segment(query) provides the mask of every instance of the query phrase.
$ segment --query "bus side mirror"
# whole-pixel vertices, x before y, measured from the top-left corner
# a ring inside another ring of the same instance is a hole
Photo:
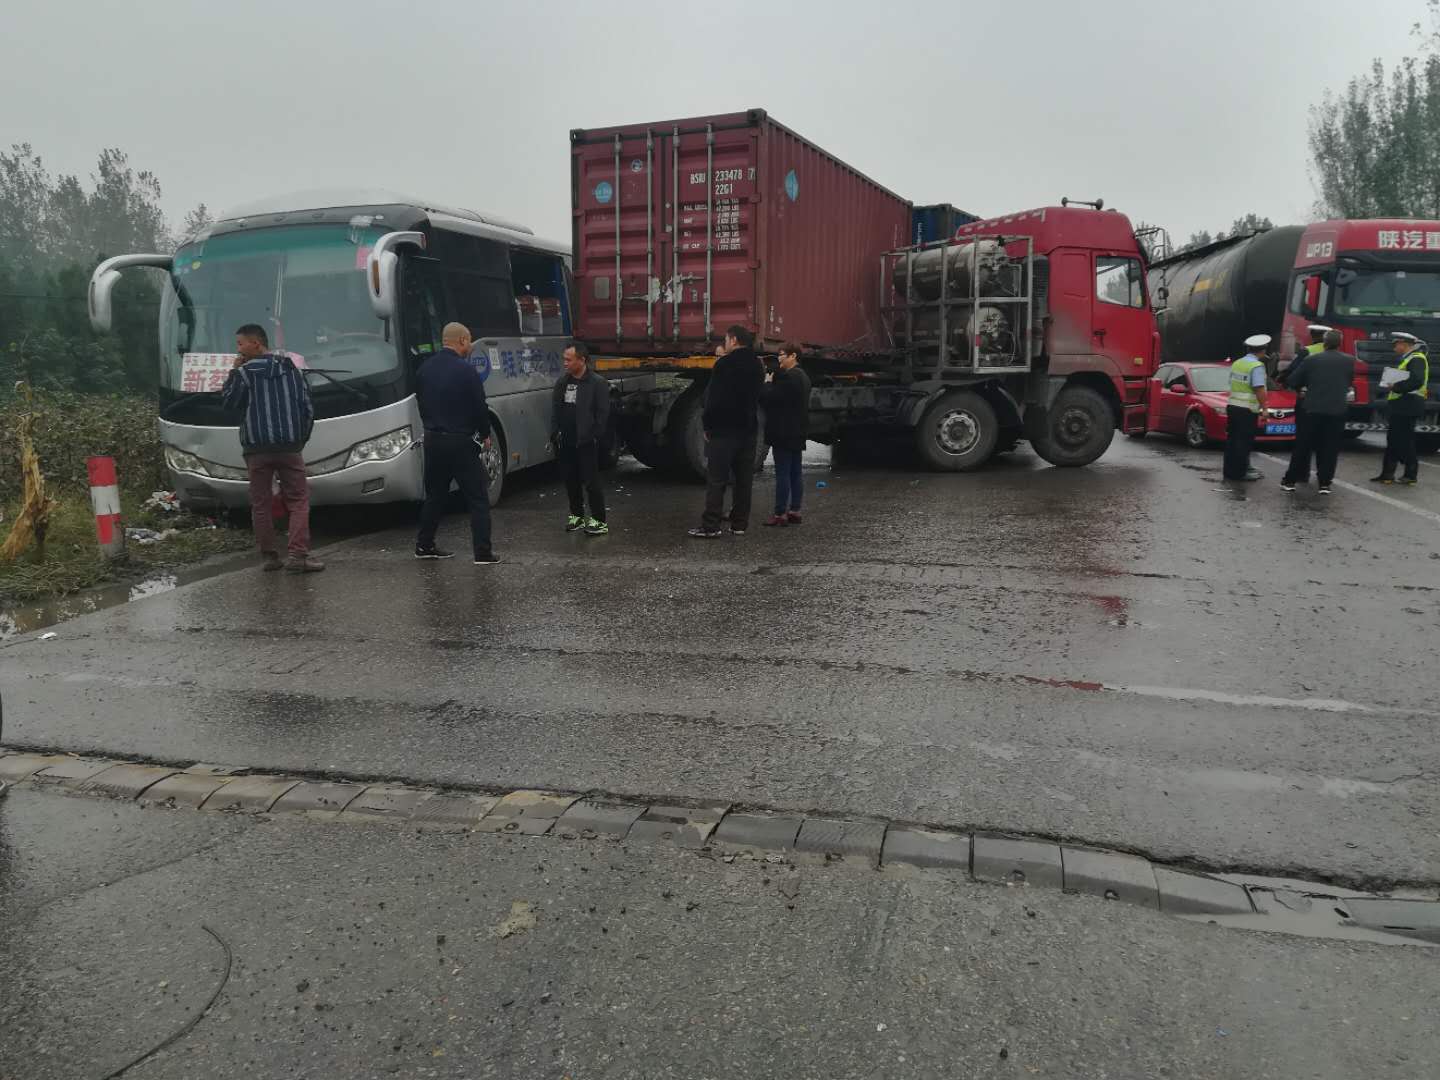
[[[113,321],[112,298],[114,288],[120,277],[120,271],[126,268],[142,266],[170,270],[173,261],[170,256],[155,254],[136,254],[110,258],[100,263],[93,271],[87,292],[87,305],[91,325],[98,333],[106,333],[111,329]]]
[[[393,232],[382,235],[375,243],[367,258],[366,270],[367,288],[372,309],[379,319],[390,320],[398,311],[399,254],[397,249],[406,246],[413,246],[423,250],[427,244],[425,235],[418,232]]]

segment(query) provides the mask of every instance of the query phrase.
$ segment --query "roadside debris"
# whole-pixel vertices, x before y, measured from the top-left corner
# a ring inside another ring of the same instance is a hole
[[[142,505],[142,509],[153,510],[166,513],[179,513],[181,509],[176,493],[171,491],[154,491],[151,495]]]
[[[507,938],[513,935],[523,933],[535,927],[537,921],[531,902],[521,901],[514,901],[511,906],[510,915],[491,931],[494,937]]]
[[[127,541],[144,545],[148,545],[162,542],[180,534],[180,530],[176,529],[155,530],[141,527],[128,527],[125,531]]]

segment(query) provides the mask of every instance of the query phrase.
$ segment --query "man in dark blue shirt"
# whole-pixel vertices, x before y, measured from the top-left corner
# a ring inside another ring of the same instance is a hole
[[[424,428],[424,469],[425,495],[415,549],[416,559],[449,559],[454,554],[436,547],[436,534],[452,481],[456,483],[470,511],[474,561],[478,566],[498,563],[492,549],[487,480],[477,439],[489,444],[491,429],[483,379],[468,358],[472,343],[470,331],[460,323],[449,323],[442,333],[443,348],[424,362],[417,376],[417,400]]]

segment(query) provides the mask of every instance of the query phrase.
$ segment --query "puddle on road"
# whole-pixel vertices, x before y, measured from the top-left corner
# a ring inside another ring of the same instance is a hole
[[[121,582],[89,589],[57,599],[0,611],[0,642],[47,628],[76,617],[169,592],[182,585],[210,578],[237,568],[251,558],[247,553],[177,570],[159,572],[138,581]]]

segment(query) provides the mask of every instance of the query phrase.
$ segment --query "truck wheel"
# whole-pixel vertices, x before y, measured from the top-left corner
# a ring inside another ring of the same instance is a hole
[[[707,471],[706,442],[703,427],[703,397],[697,394],[687,401],[681,403],[673,417],[671,443],[673,450],[672,466],[677,473],[691,479],[704,480]],[[756,473],[761,472],[769,448],[764,442],[762,435],[757,434],[754,468]],[[763,433],[763,411],[759,416],[760,429]]]
[[[671,451],[670,467],[676,474],[689,479],[703,479],[706,471],[705,442],[702,423],[703,401],[701,394],[694,394],[687,400],[682,401],[672,413],[670,445]]]
[[[1200,449],[1206,447],[1209,442],[1209,438],[1204,418],[1198,411],[1193,411],[1187,416],[1185,428],[1185,441],[1191,448]]]
[[[927,466],[939,471],[970,471],[984,464],[994,453],[999,434],[999,423],[993,408],[981,395],[968,391],[953,391],[940,397],[927,409],[915,431],[916,448]]]
[[[1077,467],[1087,465],[1101,456],[1108,448],[1114,436],[1115,420],[1110,405],[1102,395],[1088,387],[1072,386],[1060,391],[1048,412],[1041,436],[1032,443],[1038,455],[1051,464],[1060,467]]]
[[[598,440],[597,455],[598,468],[603,471],[613,470],[618,463],[621,452],[621,439],[613,424],[608,427],[603,437]]]
[[[492,417],[492,435],[489,447],[481,447],[481,462],[486,474],[489,504],[492,508],[499,503],[503,495],[507,461],[506,446],[503,433]]]

